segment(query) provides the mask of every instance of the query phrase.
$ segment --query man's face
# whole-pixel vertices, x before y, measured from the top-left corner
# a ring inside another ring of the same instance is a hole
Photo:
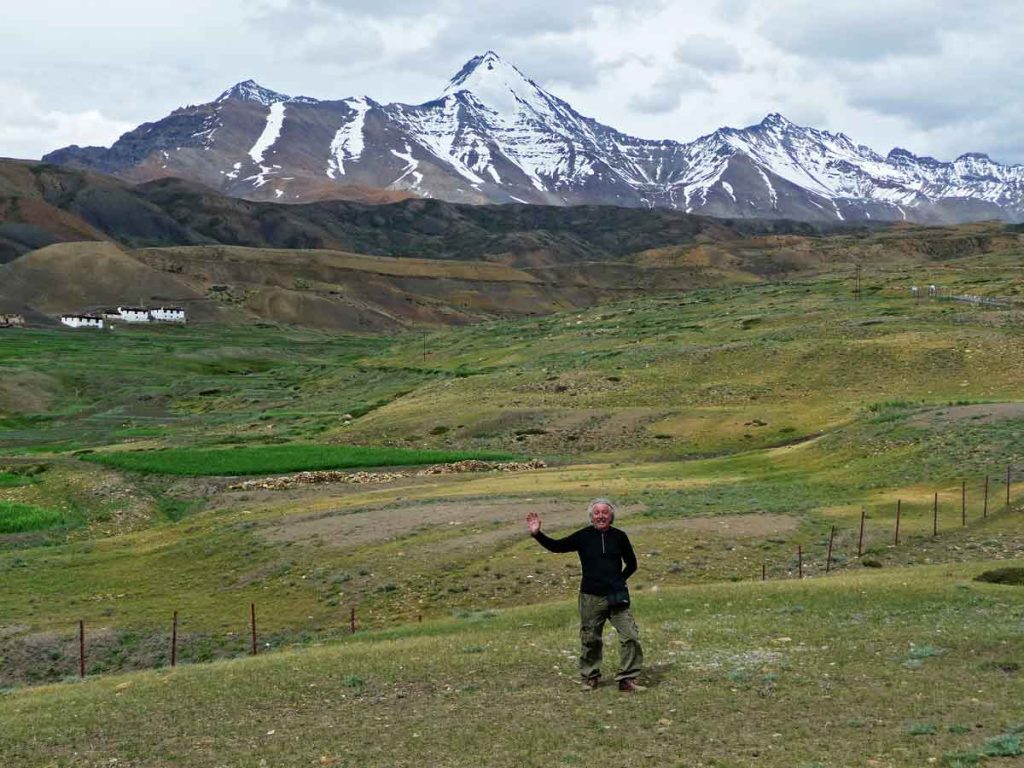
[[[612,513],[610,507],[606,504],[598,504],[593,507],[592,514],[592,519],[594,527],[600,531],[606,531],[611,527]]]

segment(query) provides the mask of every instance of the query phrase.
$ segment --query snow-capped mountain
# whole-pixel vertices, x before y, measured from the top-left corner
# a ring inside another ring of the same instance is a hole
[[[815,221],[902,220],[948,222],[990,218],[1024,221],[1024,166],[1003,166],[978,153],[966,154],[949,163],[894,148],[886,157],[844,135],[795,125],[779,114],[768,115],[761,123],[741,129],[723,128],[689,143],[634,138],[585,116],[543,89],[492,51],[469,60],[434,100],[419,105],[381,104],[364,95],[330,102],[281,94],[247,80],[234,86],[208,104],[183,108],[155,123],[147,123],[122,136],[110,149],[72,146],[50,153],[43,160],[102,170],[137,182],[171,175],[195,180],[236,197],[292,202],[359,195],[370,189],[471,203],[611,204],[635,207],[666,207],[718,216],[785,218]]]

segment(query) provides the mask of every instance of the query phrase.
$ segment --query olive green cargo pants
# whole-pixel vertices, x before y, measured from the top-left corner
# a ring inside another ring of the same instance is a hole
[[[639,631],[632,615],[630,607],[610,608],[605,597],[587,594],[580,592],[579,597],[581,652],[579,663],[580,674],[584,678],[599,677],[602,658],[603,644],[602,635],[605,622],[609,621],[618,633],[620,644],[620,669],[615,679],[635,678],[639,675],[643,659],[643,652],[639,640]]]

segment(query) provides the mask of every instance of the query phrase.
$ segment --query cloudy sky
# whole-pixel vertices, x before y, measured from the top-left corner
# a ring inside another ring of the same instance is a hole
[[[326,99],[365,94],[383,102],[419,103],[435,97],[466,60],[490,48],[581,112],[635,136],[688,141],[725,125],[746,126],[775,111],[798,123],[840,132],[883,153],[897,145],[947,161],[966,151],[984,151],[1000,162],[1024,162],[1024,44],[1024,4],[1016,0],[834,0],[829,3],[801,0],[431,0],[174,0],[107,0],[93,5],[74,0],[34,0],[5,5],[0,35],[0,156],[31,158],[68,144],[109,146],[123,131],[162,117],[178,106],[207,102],[234,83],[251,77],[277,91]]]

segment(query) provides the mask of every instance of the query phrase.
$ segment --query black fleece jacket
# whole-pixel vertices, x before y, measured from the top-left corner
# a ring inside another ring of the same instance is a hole
[[[611,591],[622,588],[628,579],[637,569],[637,559],[627,535],[621,530],[613,527],[602,533],[591,525],[561,539],[554,539],[539,531],[534,538],[549,551],[558,553],[577,552],[582,566],[581,592],[599,596],[607,596]]]

